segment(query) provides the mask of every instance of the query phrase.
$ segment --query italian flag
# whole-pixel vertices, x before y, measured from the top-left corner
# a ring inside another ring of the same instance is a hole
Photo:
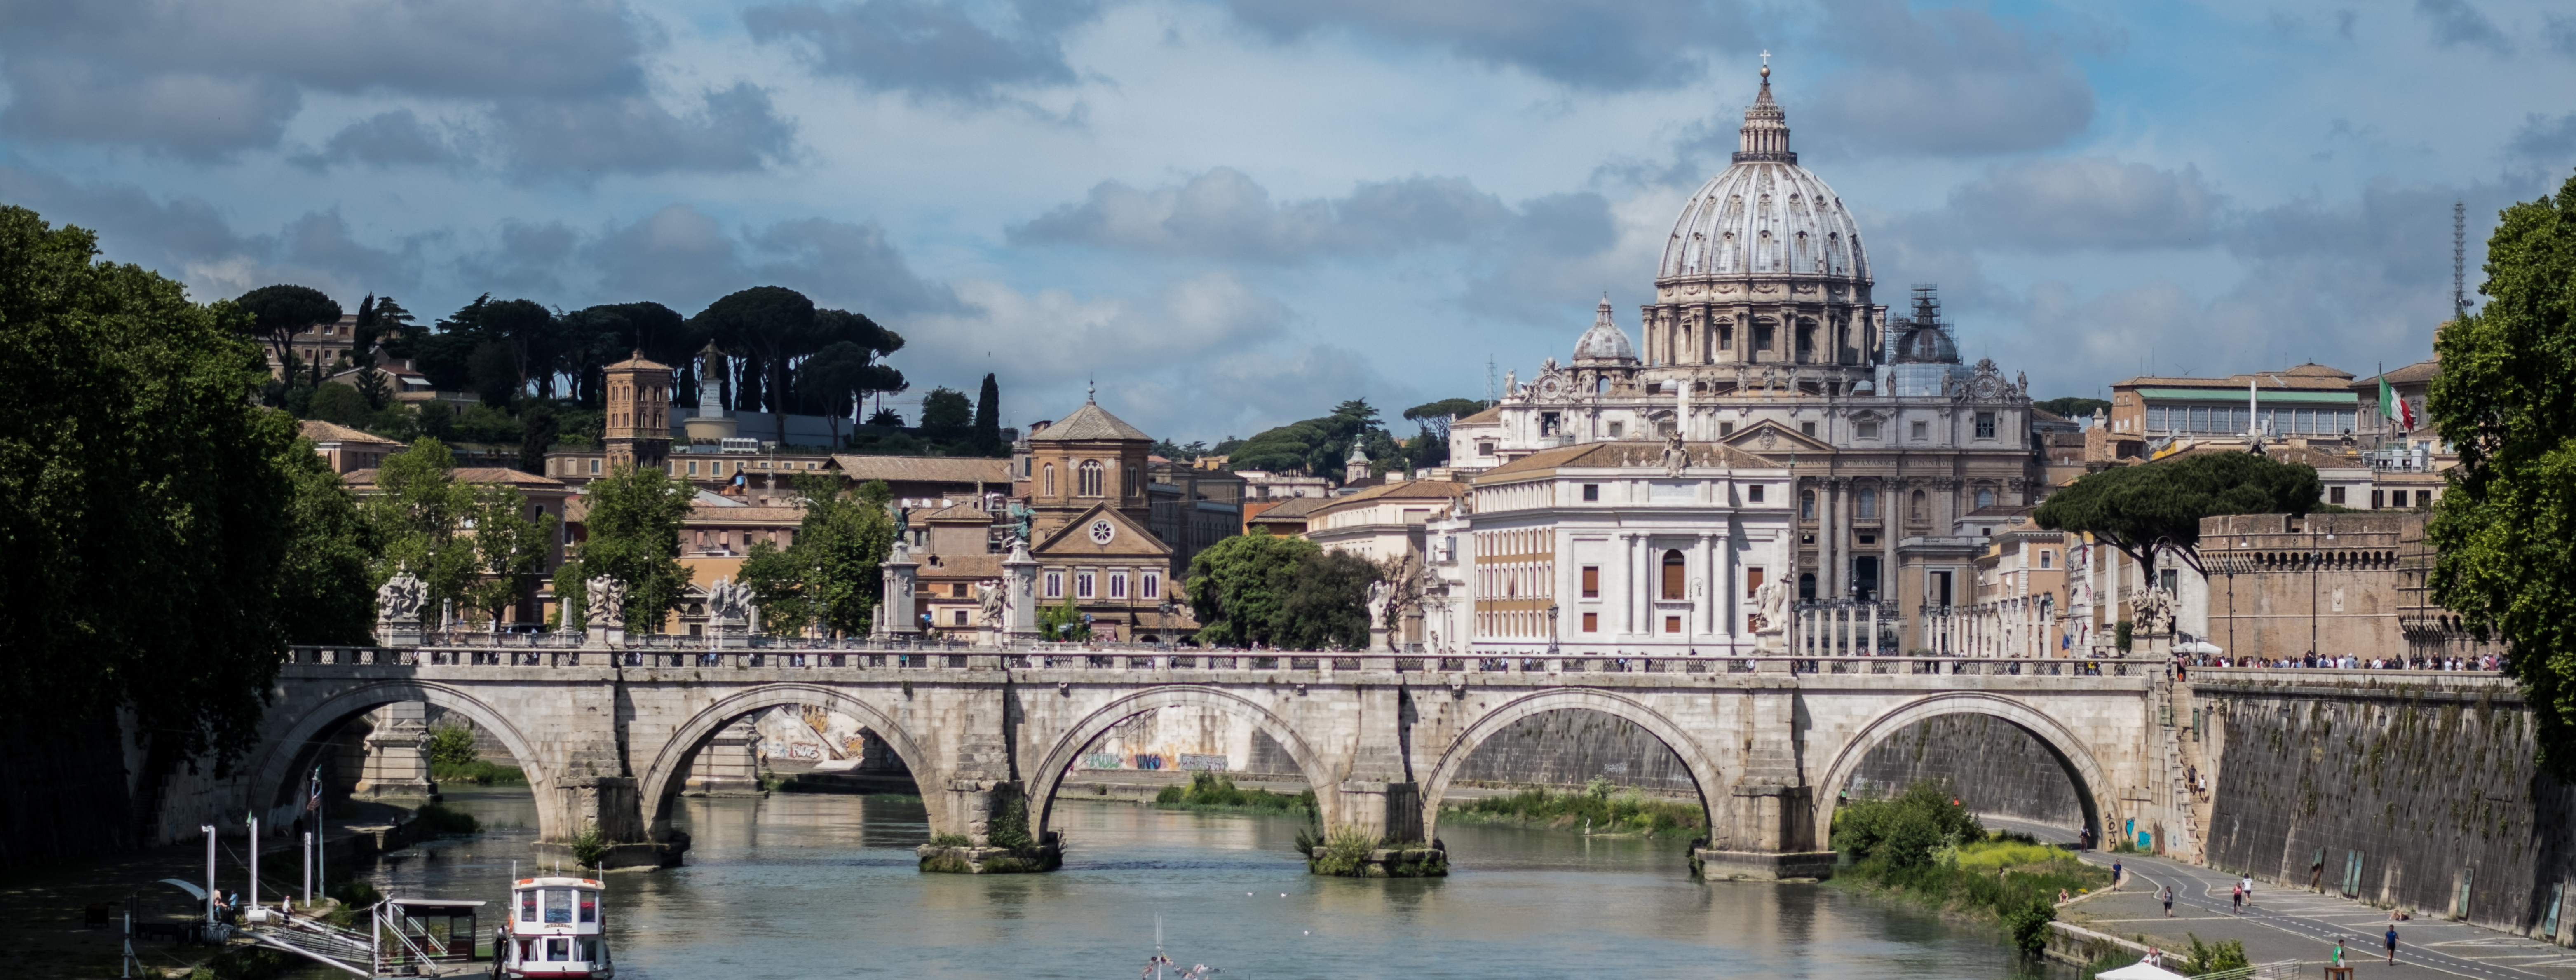
[[[2381,414],[2397,422],[2402,432],[2411,432],[2419,426],[2419,420],[2411,406],[2395,394],[2392,387],[2383,376],[2380,378],[2379,395]]]

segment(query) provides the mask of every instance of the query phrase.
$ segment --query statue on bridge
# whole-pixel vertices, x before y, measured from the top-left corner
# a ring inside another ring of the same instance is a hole
[[[379,623],[418,622],[426,596],[426,586],[405,568],[400,569],[377,591]]]
[[[1757,640],[1757,649],[1767,652],[1785,651],[1787,647],[1786,630],[1788,619],[1788,589],[1781,581],[1766,581],[1754,591],[1753,604],[1759,618],[1754,630]]]
[[[743,621],[748,619],[755,596],[750,588],[730,578],[720,578],[709,587],[707,593],[707,610],[711,620],[726,621]]]
[[[623,608],[626,592],[625,584],[605,575],[593,577],[585,582],[584,624],[587,629],[595,630],[621,627],[623,623]]]
[[[2171,629],[2174,613],[2174,601],[2172,595],[2159,587],[2149,587],[2133,600],[2133,632],[2144,635],[2155,635]]]
[[[1009,591],[1004,583],[996,581],[977,584],[976,593],[983,625],[995,629],[1002,629],[1007,627],[1006,615],[1010,605]]]

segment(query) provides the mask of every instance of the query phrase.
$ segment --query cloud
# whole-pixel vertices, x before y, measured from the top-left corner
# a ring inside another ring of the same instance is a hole
[[[607,0],[530,4],[501,0],[422,3],[405,0],[215,0],[187,3],[117,0],[65,4],[34,0],[0,1],[0,70],[15,98],[0,119],[0,130],[37,140],[153,146],[196,158],[274,144],[308,90],[469,98],[575,98],[641,89],[640,41],[623,5]]]
[[[2565,57],[2576,59],[2576,18],[2567,18],[2546,14],[2542,33],[2550,50]]]
[[[483,290],[509,295],[562,294],[564,275],[579,240],[578,232],[560,222],[533,223],[508,220],[499,229],[499,247],[457,259],[455,265],[459,278]]]
[[[2510,155],[2530,160],[2537,163],[2562,165],[2576,156],[2576,113],[2569,113],[2554,119],[2535,113],[2527,115],[2523,126],[2519,128],[2507,143],[2507,151]]]
[[[245,234],[236,230],[207,201],[186,197],[159,199],[129,184],[78,184],[52,175],[0,166],[0,200],[30,208],[55,225],[76,225],[95,230],[105,259],[146,266],[185,283],[198,302],[229,298],[259,286],[289,281],[323,290],[352,307],[367,290],[409,289],[419,283],[423,248],[436,234],[413,235],[391,250],[360,242],[336,210],[310,211],[270,234]]]
[[[879,316],[957,309],[959,300],[946,285],[920,279],[880,226],[810,218],[777,223],[746,236],[751,249],[777,257],[755,267],[757,279],[798,289],[825,306],[864,311]]]
[[[380,167],[410,164],[437,165],[458,162],[462,157],[440,136],[429,131],[410,109],[402,109],[377,114],[336,132],[317,153],[297,158],[297,163],[317,169],[335,164],[357,164]]]
[[[1421,246],[1487,244],[1520,239],[1560,241],[1598,246],[1609,238],[1606,200],[1589,193],[1551,196],[1527,202],[1517,209],[1462,178],[1421,176],[1360,184],[1345,198],[1274,202],[1266,189],[1238,170],[1219,166],[1178,185],[1143,191],[1113,180],[1096,185],[1081,203],[1063,205],[1007,232],[1014,245],[1075,244],[1119,250],[1268,263],[1291,263],[1326,257],[1388,253]]]
[[[1831,7],[1825,34],[1846,49],[1853,67],[1832,75],[1813,103],[1815,117],[1836,142],[1899,152],[1977,155],[2044,149],[2064,143],[2089,127],[2095,111],[2093,86],[2056,40],[2004,22],[1983,11],[1965,7],[1912,11],[1900,0],[1842,0]],[[1779,97],[1787,106],[1794,131],[1800,108],[1785,75]]]
[[[1962,239],[1991,247],[2031,249],[2187,247],[2208,244],[2221,198],[2203,182],[2195,166],[2166,171],[2143,163],[2123,163],[2103,156],[2066,159],[2044,159],[1989,167],[1982,179],[1952,189],[1942,222]]]
[[[2435,41],[2446,47],[2469,46],[2483,48],[2500,55],[2511,54],[2513,44],[2492,21],[2465,0],[2416,0],[2415,12],[2429,23]]]
[[[768,93],[746,81],[727,89],[706,91],[701,110],[683,118],[647,95],[628,95],[589,100],[503,100],[492,115],[498,135],[516,169],[524,178],[551,175],[586,178],[609,173],[645,174],[671,172],[723,173],[757,170],[792,153],[795,127],[775,113]]]
[[[925,313],[948,313],[963,309],[949,286],[920,278],[878,225],[813,218],[792,220],[735,233],[689,204],[672,204],[628,225],[614,226],[575,248],[582,266],[596,274],[602,296],[657,300],[688,314],[724,295],[756,285],[775,284],[799,290],[823,306],[848,309],[880,318]],[[505,249],[553,249],[563,233],[548,231],[543,241],[532,237],[514,247],[505,239]]]
[[[1229,6],[1237,19],[1276,41],[1288,42],[1331,30],[1439,50],[1473,63],[1516,69],[1578,89],[1606,91],[1670,88],[1698,81],[1706,71],[1707,50],[1753,51],[1756,26],[1738,4],[1721,0],[1426,0],[1394,4],[1383,0],[1231,0]]]
[[[989,102],[1006,88],[1066,85],[1076,78],[1052,32],[1089,19],[1096,9],[1090,4],[1029,3],[1004,23],[985,24],[959,6],[922,0],[867,0],[826,6],[818,3],[771,4],[749,8],[741,15],[753,38],[761,43],[793,45],[819,73],[849,78],[868,88],[968,102]]]

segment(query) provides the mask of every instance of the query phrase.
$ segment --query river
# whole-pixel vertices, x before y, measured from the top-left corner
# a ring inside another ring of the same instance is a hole
[[[1221,967],[1221,977],[1815,977],[1992,978],[2028,975],[1995,932],[1825,885],[1704,884],[1691,878],[1678,843],[1444,824],[1454,872],[1447,880],[1375,881],[1309,877],[1291,849],[1298,822],[1284,818],[1170,812],[1122,803],[1062,802],[1056,824],[1070,843],[1066,866],[1055,874],[987,877],[918,874],[911,849],[928,835],[919,803],[895,797],[782,794],[765,798],[685,799],[675,822],[695,838],[684,868],[609,876],[608,927],[621,980],[676,980],[882,976],[956,978],[1119,978],[1135,976],[1152,947],[1157,913],[1172,960]],[[484,835],[425,843],[372,869],[379,886],[396,895],[492,899],[496,915],[514,865],[525,875],[535,813],[526,790],[452,792],[449,803],[486,823]]]

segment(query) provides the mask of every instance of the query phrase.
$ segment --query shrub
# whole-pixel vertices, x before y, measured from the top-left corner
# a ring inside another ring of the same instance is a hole
[[[2016,948],[2025,954],[2036,955],[2045,949],[2055,910],[2053,903],[2045,898],[2034,898],[2004,911],[2002,918]]]
[[[1315,873],[1327,875],[1348,875],[1362,868],[1370,853],[1379,845],[1379,838],[1355,826],[1345,826],[1331,829],[1325,837],[1322,856],[1311,859],[1310,870]]]
[[[1167,786],[1158,792],[1154,801],[1157,806],[1184,809],[1248,810],[1270,813],[1312,812],[1316,806],[1314,793],[1310,790],[1293,795],[1237,787],[1228,774],[1201,771],[1193,773],[1187,786]]]
[[[429,754],[433,766],[443,765],[453,767],[466,766],[479,760],[474,733],[463,725],[443,724],[432,728],[429,743]]]
[[[1927,866],[1943,848],[1984,839],[1984,831],[1973,816],[1949,794],[1947,783],[1928,780],[1915,783],[1905,793],[1887,800],[1858,800],[1844,805],[1834,814],[1833,848],[1851,855],[1855,861],[1875,860],[1894,870]]]
[[[2251,964],[2240,940],[2228,940],[2206,944],[2193,933],[2187,933],[2190,949],[2189,956],[2181,972],[2194,975],[2250,968]]]
[[[972,840],[965,835],[953,833],[934,833],[927,842],[933,847],[960,848],[972,846]]]
[[[1034,843],[1031,835],[1026,797],[1017,791],[1004,791],[1001,807],[991,816],[988,832],[988,840],[992,846],[1017,849],[1031,847]]]
[[[596,868],[601,860],[615,848],[596,824],[588,826],[570,842],[570,848],[579,866],[586,868]]]
[[[443,783],[469,783],[487,785],[518,785],[526,783],[525,771],[515,766],[498,765],[489,761],[479,759],[460,765],[432,763],[432,778]]]
[[[1632,792],[1610,795],[1607,779],[1596,779],[1581,792],[1565,793],[1536,788],[1509,795],[1482,798],[1448,807],[1449,812],[1467,816],[1470,821],[1493,820],[1569,828],[1588,826],[1603,833],[1637,833],[1652,836],[1680,831],[1697,833],[1707,825],[1705,811],[1697,804],[1647,798]]]

